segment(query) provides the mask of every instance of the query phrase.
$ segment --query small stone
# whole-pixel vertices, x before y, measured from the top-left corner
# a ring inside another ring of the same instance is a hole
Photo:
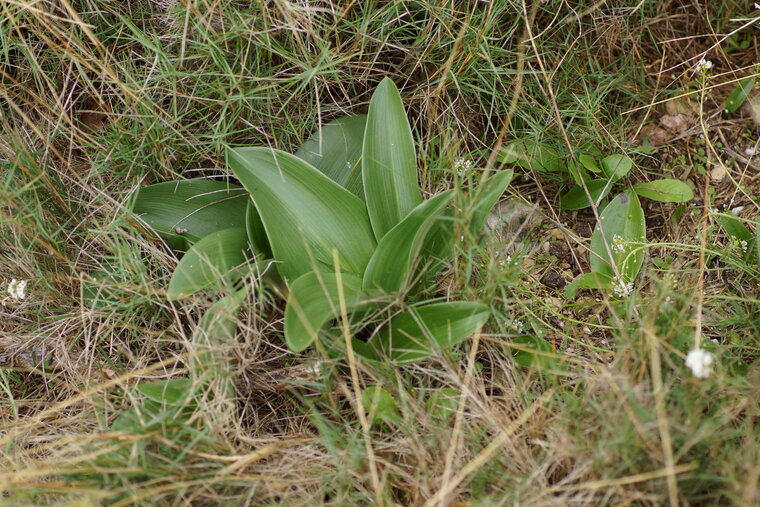
[[[553,238],[563,240],[565,239],[565,235],[563,231],[559,228],[555,228],[550,233]]]
[[[548,270],[541,279],[541,283],[548,287],[555,289],[563,288],[566,284],[566,282],[558,272],[554,270]]]
[[[535,260],[529,257],[525,257],[523,260],[522,267],[526,269],[535,266],[536,263]]]
[[[589,327],[585,326],[584,326],[582,330],[584,334],[589,335],[591,335],[591,331]]]
[[[719,182],[725,179],[726,175],[726,171],[723,165],[718,164],[710,172],[710,176],[712,181]]]
[[[560,264],[560,268],[565,269],[569,269],[571,267],[569,263],[565,262],[563,262]]]
[[[570,282],[574,279],[574,275],[572,271],[568,270],[566,270],[562,272],[562,276],[563,278],[566,282]]]
[[[692,118],[684,114],[668,114],[660,118],[660,125],[665,129],[674,133],[680,133],[685,131],[689,127],[692,122]]]

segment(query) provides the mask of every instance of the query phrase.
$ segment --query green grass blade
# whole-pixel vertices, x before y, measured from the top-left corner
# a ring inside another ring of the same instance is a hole
[[[246,232],[244,228],[232,228],[220,230],[207,236],[198,242],[182,257],[171,278],[167,291],[167,296],[172,300],[190,295],[200,290],[214,286],[220,287],[223,283],[229,283],[235,276],[236,268],[245,264],[248,258],[247,251],[249,246]]]
[[[337,249],[342,269],[362,274],[376,245],[364,203],[360,199],[296,156],[268,148],[238,148],[227,150],[228,165],[251,195],[265,227],[274,258],[279,261],[278,270],[285,279],[294,280],[313,269],[320,262],[332,266],[332,250]]]
[[[635,279],[643,263],[644,257],[644,250],[639,245],[645,242],[645,218],[637,195],[629,190],[619,194],[605,207],[600,216],[601,224],[596,227],[592,236],[591,245],[590,263],[591,271],[614,277],[613,265],[616,266],[624,282],[629,283]],[[608,246],[612,256],[608,254]]]
[[[239,187],[222,181],[195,179],[165,182],[140,188],[133,202],[132,210],[144,222],[154,230],[173,247],[183,250],[207,235],[222,229],[245,226],[247,200],[245,190]]]
[[[379,240],[414,209],[422,200],[418,186],[417,165],[414,143],[410,126],[397,88],[389,78],[385,78],[376,89],[371,99],[363,143],[362,172],[365,199],[375,237]]]
[[[359,197],[363,197],[361,162],[364,134],[367,118],[366,114],[339,118],[324,125],[294,154],[313,166],[337,183]]]
[[[474,333],[488,319],[489,313],[488,307],[479,303],[471,302],[444,302],[413,308],[394,317],[370,342],[380,354],[399,362],[413,362],[428,356],[439,348],[448,349],[461,342]]]
[[[453,191],[447,191],[421,203],[409,215],[386,234],[380,241],[367,266],[362,283],[364,289],[378,289],[390,294],[405,290],[407,283],[411,280],[414,268],[419,257],[424,241],[436,220],[440,218],[440,212],[451,202]]]
[[[291,284],[285,312],[284,325],[286,342],[291,351],[298,352],[304,350],[316,340],[319,332],[326,323],[340,314],[340,305],[338,279],[336,273],[329,273],[309,272],[300,277]],[[341,273],[342,291],[346,306],[349,312],[361,308],[368,298],[361,288],[361,280],[359,276],[348,273]]]

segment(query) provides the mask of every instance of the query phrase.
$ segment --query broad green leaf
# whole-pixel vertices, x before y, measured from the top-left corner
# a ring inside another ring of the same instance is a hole
[[[218,300],[210,306],[199,322],[192,336],[192,343],[210,347],[227,344],[234,338],[237,327],[237,313],[244,301],[250,288],[246,287]]]
[[[165,182],[140,188],[131,209],[144,222],[153,229],[175,249],[182,250],[209,234],[222,229],[245,226],[246,208],[248,200],[244,189],[221,181],[198,179]]]
[[[575,184],[579,186],[585,181],[587,182],[591,179],[587,171],[581,164],[577,164],[570,159],[567,163],[568,172],[569,172]]]
[[[639,200],[635,193],[629,190],[619,194],[605,207],[600,216],[601,224],[597,226],[592,234],[590,260],[591,271],[614,277],[613,263],[616,266],[625,283],[633,282],[641,267],[644,257],[644,251],[641,244],[645,242],[645,233],[646,227],[644,215]],[[612,253],[611,258],[608,251]]]
[[[107,265],[105,269],[91,272],[89,277],[82,278],[82,293],[83,299],[92,310],[106,310],[110,307],[115,307],[124,301],[131,300],[134,296],[129,290],[125,290],[124,286],[129,286],[131,282],[126,276],[121,268],[115,265]]]
[[[401,421],[401,417],[396,403],[391,394],[381,387],[377,386],[373,386],[365,389],[361,392],[362,403],[369,416],[370,425],[376,425],[384,423],[390,426],[393,426]]]
[[[458,408],[460,396],[459,392],[452,388],[446,387],[434,391],[425,404],[426,412],[434,418],[444,419],[450,417],[455,414]]]
[[[248,243],[246,231],[242,228],[231,228],[217,231],[205,237],[199,241],[183,256],[172,275],[166,295],[171,299],[175,299],[193,294],[199,290],[214,286],[219,287],[231,282],[241,275],[241,270],[237,269],[245,264],[248,258]]]
[[[731,212],[727,212],[727,213],[715,215],[715,220],[726,233],[739,241],[747,241],[748,243],[753,240],[753,235],[745,225]]]
[[[291,351],[299,352],[305,349],[314,342],[323,326],[340,315],[340,297],[337,274],[333,273],[308,272],[291,283],[285,312],[284,325],[286,342]],[[346,307],[349,312],[360,309],[368,304],[368,297],[361,289],[362,280],[359,276],[348,273],[341,273],[342,291]]]
[[[272,258],[271,248],[260,216],[251,198],[247,200],[246,219],[245,223],[248,239],[255,252],[264,254],[265,257]]]
[[[611,181],[616,181],[624,177],[631,169],[633,165],[632,161],[627,155],[616,154],[605,157],[601,162],[603,172]]]
[[[649,182],[637,184],[632,187],[635,192],[640,196],[662,202],[685,202],[691,200],[694,195],[692,189],[684,182],[674,179],[662,179]]]
[[[601,171],[596,162],[596,159],[592,156],[586,153],[578,155],[578,160],[581,165],[588,170],[594,173],[598,173]]]
[[[502,148],[496,159],[501,163],[517,165],[526,169],[532,169],[538,172],[556,172],[564,170],[565,165],[562,159],[556,151],[548,145],[530,140],[526,139],[513,141]]]
[[[220,299],[211,305],[200,320],[192,335],[192,341],[195,353],[190,356],[190,372],[193,379],[200,384],[209,384],[218,389],[216,394],[229,400],[234,393],[234,378],[231,362],[224,352],[235,337],[238,323],[237,314],[249,291],[249,285]],[[228,412],[232,406],[227,405]]]
[[[512,342],[516,346],[510,349],[516,363],[521,366],[535,369],[542,372],[556,370],[559,362],[557,355],[550,343],[546,340],[540,337],[533,335],[523,335],[513,338]]]
[[[362,170],[363,185],[366,204],[375,237],[378,241],[389,231],[409,214],[422,200],[418,184],[417,163],[413,138],[400,95],[394,83],[388,78],[384,78],[373,94],[370,103],[363,143]]]
[[[613,288],[613,280],[610,276],[600,273],[591,272],[582,274],[565,287],[565,295],[569,298],[574,298],[579,289],[600,289],[609,290]]]
[[[413,362],[429,355],[439,348],[447,349],[461,342],[477,331],[489,317],[489,308],[478,302],[452,302],[436,303],[413,308],[397,315],[369,341],[380,354],[399,362]]]
[[[359,197],[363,197],[361,161],[364,133],[367,119],[366,115],[340,117],[324,125],[294,154],[313,166],[337,183]]]
[[[576,210],[586,208],[592,204],[589,200],[583,187],[579,186],[575,186],[570,191],[560,198],[560,208],[567,210]],[[594,203],[598,203],[609,193],[612,188],[612,183],[605,179],[597,179],[586,182],[587,189]]]
[[[169,405],[174,405],[182,403],[186,400],[191,387],[191,380],[187,378],[173,378],[171,379],[142,383],[137,386],[138,390],[149,399],[158,403],[165,403]]]
[[[480,235],[483,230],[487,216],[505,192],[507,187],[511,181],[514,174],[512,170],[505,170],[497,172],[489,177],[473,192],[472,201],[468,209],[470,216],[470,231],[475,238]]]
[[[389,294],[394,294],[406,288],[407,283],[411,280],[416,262],[419,257],[424,241],[435,222],[440,218],[441,211],[449,204],[453,195],[453,191],[446,191],[418,205],[408,216],[389,231],[380,241],[366,268],[363,279],[362,285],[365,290],[376,289]]]
[[[333,265],[332,250],[337,250],[342,268],[355,273],[363,273],[367,263],[376,246],[365,205],[360,199],[299,158],[284,152],[267,148],[236,148],[227,151],[228,164],[251,195],[265,227],[274,258],[279,261],[278,270],[285,279],[294,280],[305,273],[312,271],[320,262],[329,267]]]
[[[110,425],[110,431],[130,433],[143,433],[156,430],[181,427],[191,416],[197,405],[190,397],[192,393],[192,382],[186,378],[175,378],[140,384],[136,388],[143,394],[144,398],[135,401],[131,407],[120,414]]]
[[[752,91],[756,80],[756,76],[752,76],[741,80],[727,98],[724,106],[724,110],[729,113],[732,113],[739,109],[743,104]]]

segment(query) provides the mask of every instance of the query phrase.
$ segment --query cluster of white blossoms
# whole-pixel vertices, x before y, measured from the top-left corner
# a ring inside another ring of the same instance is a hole
[[[633,283],[631,282],[625,283],[625,281],[616,275],[613,282],[613,292],[617,297],[624,298],[630,295],[633,291]]]
[[[20,300],[25,299],[26,295],[26,291],[27,281],[23,280],[18,280],[13,278],[9,284],[7,290],[8,295],[0,301],[0,303],[4,304],[10,298],[14,300]]]
[[[692,372],[695,377],[701,379],[709,377],[711,374],[714,361],[714,357],[712,353],[699,348],[690,351],[686,357],[685,364]]]
[[[519,333],[523,333],[524,331],[524,325],[521,321],[517,320],[507,320],[505,323],[508,328],[512,328],[513,329]]]
[[[704,72],[709,70],[713,68],[713,63],[709,60],[704,59],[706,58],[701,58],[697,64],[696,68],[696,72]]]
[[[459,157],[454,160],[453,165],[459,177],[462,177],[473,168],[474,165],[472,161],[463,157]]]
[[[748,249],[748,242],[745,240],[741,240],[739,243],[741,248],[744,253],[747,253]]]
[[[626,248],[624,239],[619,235],[615,234],[613,238],[613,242],[611,248],[614,253],[624,253]]]

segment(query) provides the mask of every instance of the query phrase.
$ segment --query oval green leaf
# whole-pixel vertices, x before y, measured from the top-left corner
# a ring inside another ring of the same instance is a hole
[[[483,231],[487,217],[489,213],[503,195],[512,179],[514,174],[512,170],[504,170],[497,172],[486,179],[473,193],[471,202],[468,207],[470,215],[470,231],[475,238]]]
[[[727,234],[739,241],[745,241],[749,243],[753,239],[753,235],[749,230],[730,210],[729,212],[715,215],[715,220],[726,233]]]
[[[591,271],[612,277],[616,276],[612,267],[616,266],[625,283],[633,282],[642,266],[645,251],[641,247],[645,241],[645,218],[638,197],[634,192],[629,190],[619,194],[608,204],[602,212],[600,218],[601,223],[597,226],[592,234],[590,260]]]
[[[682,181],[674,179],[661,179],[649,182],[637,184],[632,187],[637,194],[643,197],[662,202],[685,202],[691,200],[694,196],[693,191],[689,185]]]
[[[498,162],[509,164],[514,164],[529,170],[534,170],[538,172],[555,172],[562,171],[565,167],[563,160],[553,148],[545,144],[528,139],[512,141],[502,148],[497,157]]]
[[[728,113],[733,113],[741,107],[752,91],[756,80],[756,76],[752,76],[741,80],[727,98],[723,109]]]
[[[363,279],[362,285],[365,290],[377,289],[388,294],[394,294],[405,289],[412,277],[414,268],[419,257],[424,241],[435,222],[439,219],[441,213],[451,200],[453,195],[453,191],[446,191],[418,205],[409,215],[386,234],[380,241],[366,268]]]
[[[602,289],[609,290],[613,288],[613,280],[610,276],[600,273],[591,272],[582,274],[565,287],[565,295],[569,298],[574,298],[579,289]]]
[[[513,338],[512,342],[515,346],[510,349],[514,359],[517,364],[523,367],[536,369],[537,371],[546,372],[552,370],[556,370],[559,362],[558,355],[548,341],[538,336],[532,335],[521,335]]]
[[[606,157],[601,161],[602,169],[605,176],[613,181],[616,181],[626,176],[633,166],[633,162],[627,155],[615,154]]]
[[[364,194],[373,231],[378,241],[389,231],[409,214],[422,200],[418,184],[417,165],[414,143],[410,126],[396,85],[387,76],[382,81],[373,94],[370,103],[363,143],[362,170]]]
[[[365,205],[361,200],[304,161],[293,155],[275,149],[255,147],[231,149],[227,151],[228,165],[251,195],[265,227],[274,258],[279,261],[278,270],[285,279],[294,280],[305,273],[313,270],[320,262],[332,267],[332,252],[337,249],[342,269],[362,274],[376,246]]]
[[[208,235],[192,246],[180,261],[172,275],[167,291],[167,296],[171,299],[175,299],[188,296],[202,289],[214,286],[219,287],[226,283],[230,283],[243,274],[235,268],[243,266],[249,257],[247,253],[248,243],[246,231],[242,228],[231,228],[221,230]]]
[[[367,120],[367,115],[358,115],[339,118],[324,125],[294,154],[313,166],[337,183],[359,197],[363,196],[361,165],[361,160],[365,128]]]
[[[579,210],[591,206],[592,202],[590,202],[583,187],[579,186],[575,186],[567,193],[560,198],[560,207],[565,210]],[[597,204],[609,193],[612,188],[612,183],[605,179],[597,179],[586,182],[586,185],[593,202]]]
[[[363,407],[368,413],[370,424],[377,425],[384,423],[390,426],[396,425],[402,420],[396,402],[390,393],[381,387],[377,386],[373,386],[367,388],[362,391],[361,395]]]

